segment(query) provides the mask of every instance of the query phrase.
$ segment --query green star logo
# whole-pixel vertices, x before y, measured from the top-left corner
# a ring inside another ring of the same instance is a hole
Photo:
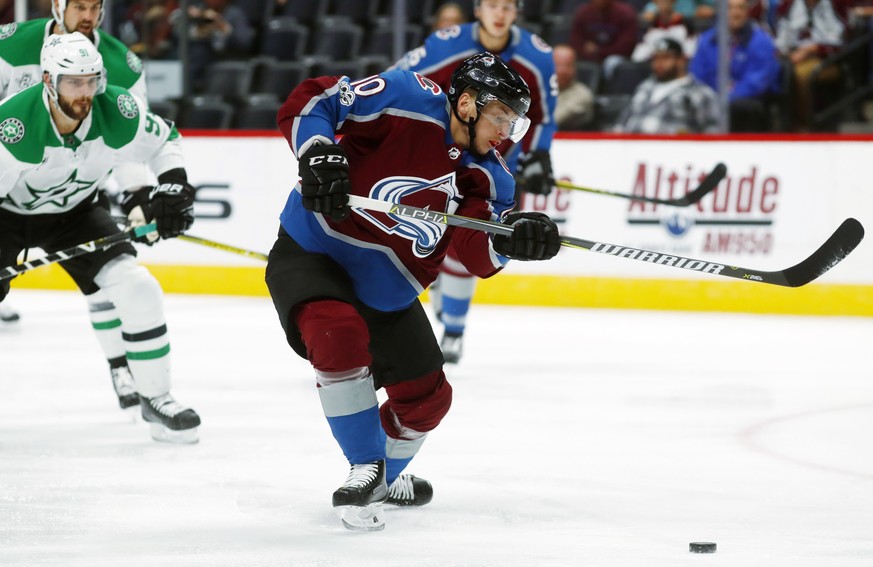
[[[121,94],[117,98],[118,109],[124,117],[131,119],[137,117],[139,112],[138,105],[131,95]]]
[[[9,118],[0,123],[0,139],[5,143],[10,144],[19,142],[23,137],[25,132],[25,128],[22,122],[16,118]]]
[[[131,71],[138,74],[142,72],[143,64],[139,57],[132,51],[128,51],[126,55],[126,62]]]
[[[0,25],[0,40],[6,39],[14,34],[17,28],[17,23],[10,23],[8,24]]]
[[[74,170],[67,179],[56,185],[43,189],[32,188],[29,184],[25,183],[27,189],[33,198],[31,201],[18,204],[19,207],[29,210],[34,210],[47,204],[53,204],[58,207],[65,207],[68,203],[71,197],[83,191],[88,191],[94,188],[96,180],[89,181],[77,179],[77,170]]]

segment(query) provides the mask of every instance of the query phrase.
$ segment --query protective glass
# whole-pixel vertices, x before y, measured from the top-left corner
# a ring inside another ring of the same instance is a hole
[[[531,123],[529,118],[525,116],[520,116],[516,114],[503,104],[498,102],[492,102],[481,109],[480,115],[484,117],[496,127],[499,131],[513,142],[518,143],[524,136],[527,132]]]
[[[103,78],[103,74],[98,74],[88,75],[60,75],[58,78],[57,89],[59,94],[67,98],[76,98],[84,96],[94,96],[105,90],[105,82]]]

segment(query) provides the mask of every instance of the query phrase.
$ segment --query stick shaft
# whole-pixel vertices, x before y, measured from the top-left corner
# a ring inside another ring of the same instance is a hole
[[[80,244],[70,248],[56,252],[16,265],[0,268],[0,280],[10,279],[29,271],[50,264],[64,261],[79,256],[108,248],[114,245],[144,236],[157,230],[156,223],[151,223],[92,241]]]
[[[597,253],[697,272],[761,283],[790,287],[799,287],[817,278],[846,257],[863,238],[864,229],[857,220],[850,218],[845,220],[820,248],[807,258],[798,264],[782,270],[765,271],[728,265],[709,261],[561,235],[560,239],[562,246],[586,250]],[[480,230],[494,234],[510,235],[513,228],[499,223],[444,213],[352,195],[349,199],[349,204],[354,207],[383,212],[387,214],[464,228]]]
[[[268,256],[262,253],[244,249],[227,244],[191,235],[184,234],[177,237],[181,240],[217,249],[255,259],[264,261],[268,261]]]
[[[682,197],[671,199],[662,199],[640,195],[634,195],[576,185],[566,181],[555,180],[555,185],[561,188],[581,191],[638,201],[675,206],[688,206],[696,203],[713,190],[726,175],[726,167],[723,163],[719,163],[714,168],[701,182],[695,189]]]

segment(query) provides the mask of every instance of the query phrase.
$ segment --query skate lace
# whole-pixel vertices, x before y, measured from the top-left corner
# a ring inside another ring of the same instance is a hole
[[[413,475],[402,474],[389,486],[389,498],[400,500],[414,500],[415,493],[414,495]]]
[[[378,464],[359,464],[357,465],[352,465],[351,469],[345,483],[345,487],[363,487],[374,481],[378,475]]]
[[[156,411],[165,416],[172,417],[179,413],[186,410],[186,408],[174,400],[169,393],[164,395],[149,399],[150,406]]]

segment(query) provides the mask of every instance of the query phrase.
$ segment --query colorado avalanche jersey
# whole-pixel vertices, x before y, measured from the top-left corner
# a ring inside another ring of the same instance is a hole
[[[304,81],[289,96],[277,115],[280,128],[298,159],[313,143],[332,143],[338,133],[348,158],[352,191],[356,195],[443,212],[449,212],[496,221],[515,204],[511,199],[513,179],[496,150],[478,159],[454,145],[450,132],[450,106],[442,88],[418,73],[396,70],[352,82],[346,77],[323,77]],[[326,254],[346,269],[362,302],[376,309],[391,311],[408,307],[435,278],[451,238],[466,268],[482,278],[495,274],[507,260],[496,254],[486,233],[353,208],[350,216],[339,223],[304,209],[298,187],[291,194],[279,218],[285,231],[307,251]],[[508,200],[497,195],[510,195]]]
[[[551,47],[537,36],[517,26],[512,26],[509,41],[505,49],[496,54],[521,75],[531,89],[531,105],[527,115],[531,121],[530,131],[520,143],[522,152],[537,150],[549,151],[555,131],[554,112],[557,100],[557,84]],[[407,53],[394,67],[418,72],[433,80],[445,90],[449,88],[452,73],[464,59],[486,50],[479,40],[479,23],[468,23],[439,30],[430,35],[423,45]],[[511,171],[515,172],[519,154],[518,147],[507,140],[500,148],[507,160]]]

